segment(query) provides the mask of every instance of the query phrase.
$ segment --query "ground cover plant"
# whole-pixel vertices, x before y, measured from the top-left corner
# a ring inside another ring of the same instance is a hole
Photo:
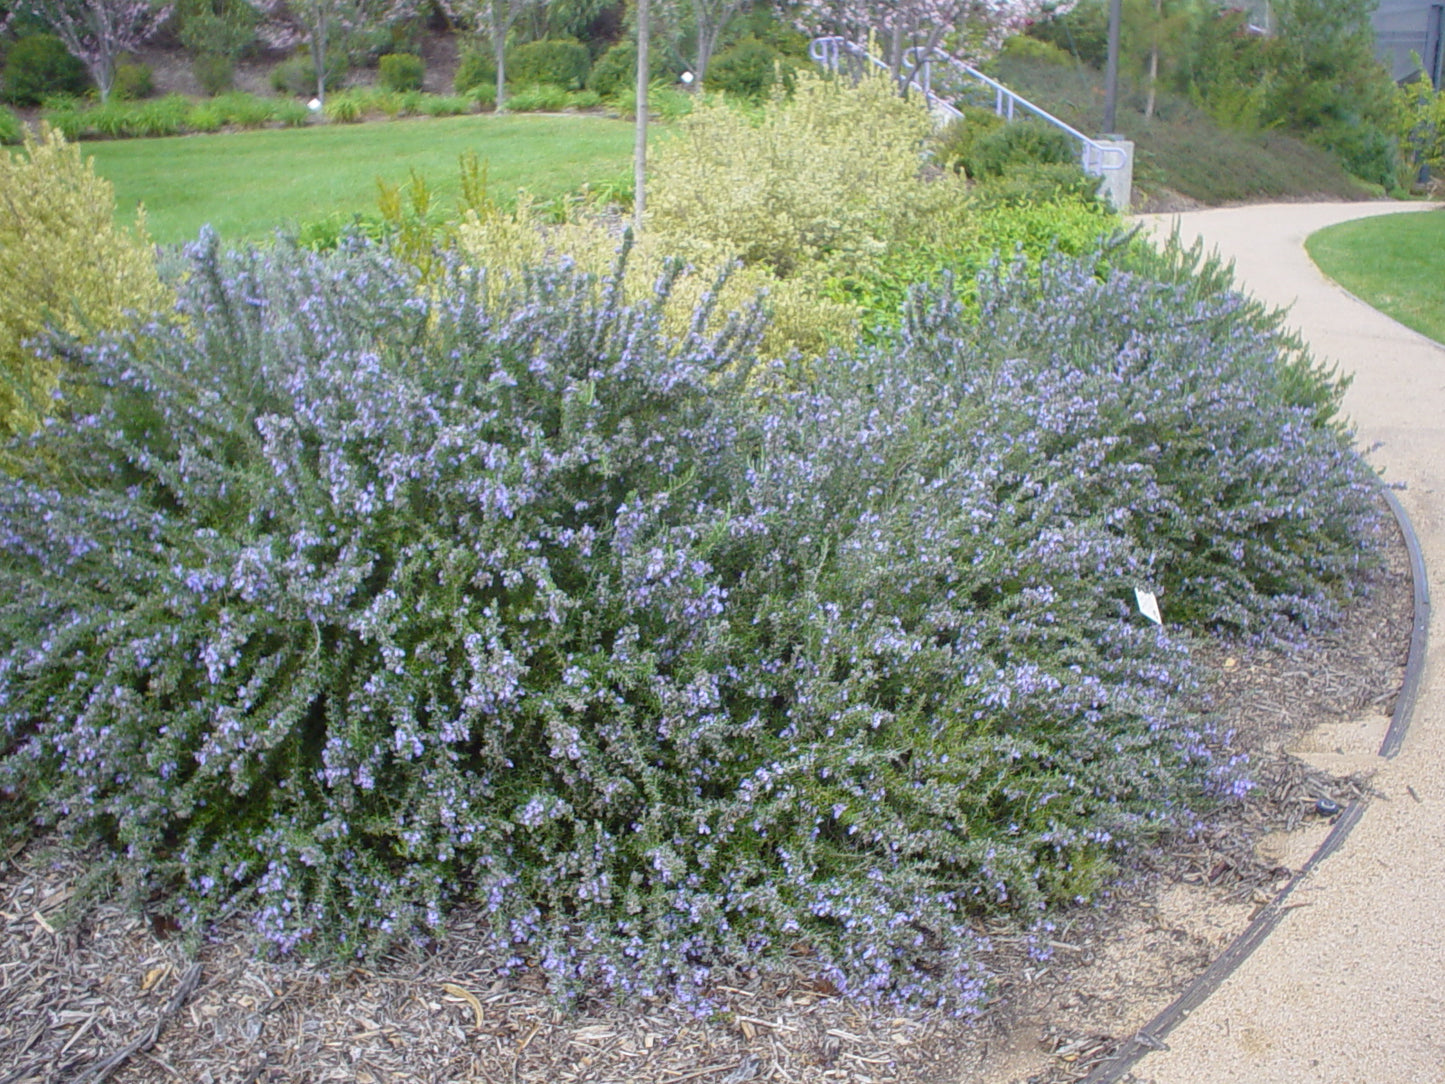
[[[540,199],[563,195],[596,178],[613,176],[626,171],[633,139],[629,125],[602,117],[564,116],[442,118],[391,124],[331,125],[295,130],[268,130],[171,139],[94,143],[85,147],[99,174],[114,184],[120,217],[132,217],[138,204],[146,206],[151,233],[160,244],[193,239],[207,222],[230,240],[263,239],[282,226],[338,215],[346,218],[375,205],[378,177],[391,184],[404,184],[412,169],[437,179],[435,188],[448,200],[458,194],[456,162],[469,151],[485,161],[494,192],[506,201],[524,185]]]
[[[1442,291],[1441,242],[1445,229],[1445,216],[1434,214],[1413,214],[1366,219],[1331,227],[1311,235],[1306,242],[1307,251],[1323,271],[1373,307],[1438,342],[1445,342],[1445,295]]]
[[[1146,94],[1137,87],[1122,87],[1116,126],[1136,144],[1136,186],[1148,193],[1166,189],[1208,204],[1305,196],[1340,198],[1365,198],[1369,192],[1346,173],[1332,154],[1286,131],[1271,129],[1251,131],[1223,126],[1187,98],[1163,89],[1159,90],[1153,116],[1145,117]],[[1083,131],[1093,131],[1101,122],[1104,80],[1100,72],[1004,55],[993,65],[992,74],[1013,89]]]
[[[560,263],[507,278],[445,262],[422,284],[413,266],[361,242],[321,256],[284,246],[225,256],[211,236],[190,249],[175,320],[83,350],[59,341],[81,409],[16,449],[26,465],[0,483],[0,814],[12,833],[49,825],[110,847],[122,877],[195,929],[239,906],[272,949],[352,956],[436,931],[458,896],[486,904],[498,968],[540,967],[555,994],[704,996],[713,967],[805,951],[840,990],[864,1000],[971,1012],[985,998],[977,919],[992,915],[1029,928],[1054,904],[1089,897],[1133,849],[1243,785],[1223,740],[1190,711],[1186,645],[1135,612],[1135,587],[1160,589],[1169,619],[1267,636],[1319,618],[1370,540],[1369,483],[1331,412],[1338,394],[1315,367],[1281,362],[1269,315],[1166,256],[1150,275],[1102,270],[1099,253],[996,274],[979,288],[976,321],[947,285],[917,292],[895,337],[807,370],[754,371],[760,314],[721,315],[707,296],[681,333],[664,329],[669,273],[640,305]]]

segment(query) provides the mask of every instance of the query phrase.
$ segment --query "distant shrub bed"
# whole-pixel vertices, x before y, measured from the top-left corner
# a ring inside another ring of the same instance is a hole
[[[1141,840],[1191,824],[1193,807],[1244,786],[1219,734],[1188,712],[1189,662],[1183,646],[1135,612],[1135,587],[1160,590],[1167,619],[1267,636],[1321,618],[1373,537],[1368,483],[1333,415],[1339,391],[1280,337],[1274,318],[1180,253],[1131,257],[1141,272],[1106,271],[1099,253],[984,279],[973,318],[947,287],[915,291],[896,335],[800,374],[756,370],[757,313],[721,314],[709,293],[676,331],[665,309],[676,269],[632,306],[622,285],[547,265],[496,277],[442,260],[422,283],[413,268],[360,241],[323,256],[276,247],[224,256],[204,237],[178,281],[177,318],[81,351],[63,344],[76,416],[31,436],[0,488],[0,816],[13,832],[44,824],[109,845],[135,890],[195,925],[242,905],[274,949],[353,957],[438,928],[449,905],[476,900],[500,969],[540,968],[553,994],[703,996],[713,968],[807,951],[841,991],[864,1000],[972,1012],[984,1003],[980,918],[1033,924],[1054,904],[1089,897]]]
[[[115,98],[103,105],[75,99],[52,100],[42,114],[45,121],[70,139],[151,137],[216,131],[227,126],[246,129],[276,125],[296,127],[306,124],[312,115],[305,103],[289,99],[266,98],[238,92],[231,92],[197,102],[177,94],[147,101],[128,101]],[[427,94],[415,91],[401,93],[378,88],[341,91],[328,96],[324,116],[336,123],[353,123],[370,116],[446,116],[473,112],[476,106],[471,98]]]

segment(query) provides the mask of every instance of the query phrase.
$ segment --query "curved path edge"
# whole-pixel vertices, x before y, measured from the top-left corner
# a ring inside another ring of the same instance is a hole
[[[1288,898],[1318,864],[1338,850],[1360,819],[1369,798],[1353,801],[1338,815],[1330,833],[1290,880],[1200,975],[1171,1003],[1121,1045],[1118,1051],[1097,1065],[1081,1084],[1118,1084],[1129,1070],[1151,1051],[1166,1049],[1164,1041],[1170,1032],[1211,995],[1256,949],[1285,916]],[[1379,749],[1379,756],[1392,759],[1399,752],[1414,715],[1421,679],[1425,668],[1430,608],[1429,588],[1422,551],[1410,517],[1388,486],[1380,482],[1381,491],[1400,531],[1408,553],[1413,591],[1412,630],[1405,671],[1390,726]]]
[[[1093,1084],[1127,1079],[1143,1084],[1445,1084],[1445,654],[1445,620],[1428,602],[1445,588],[1445,347],[1371,309],[1320,273],[1303,249],[1306,237],[1324,227],[1363,216],[1432,210],[1427,204],[1292,204],[1218,209],[1175,216],[1147,216],[1138,221],[1157,233],[1177,229],[1185,245],[1198,237],[1234,266],[1236,284],[1271,306],[1282,306],[1316,357],[1354,376],[1343,403],[1368,462],[1390,487],[1385,497],[1400,506],[1415,544],[1411,558],[1416,604],[1410,656],[1393,719],[1366,718],[1331,735],[1375,762],[1372,799],[1346,809],[1321,850],[1202,978],[1088,1079]]]

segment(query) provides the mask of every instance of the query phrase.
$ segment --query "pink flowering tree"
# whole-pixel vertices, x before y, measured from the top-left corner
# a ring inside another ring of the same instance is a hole
[[[327,59],[337,50],[348,51],[357,35],[366,30],[390,26],[416,16],[419,6],[418,0],[247,0],[262,18],[259,34],[270,47],[286,49],[305,42],[308,47],[316,75],[316,98],[325,103]]]
[[[22,0],[12,11],[24,11],[45,24],[63,43],[68,52],[84,65],[100,92],[102,102],[106,102],[114,83],[117,57],[136,48],[153,34],[171,13],[171,5],[155,6],[148,0]]]
[[[940,47],[967,54],[989,53],[1010,33],[1018,29],[1039,9],[1035,0],[804,0],[791,6],[793,19],[807,33],[839,35],[861,45],[872,40],[903,86],[914,75],[908,63],[910,57],[924,55]]]

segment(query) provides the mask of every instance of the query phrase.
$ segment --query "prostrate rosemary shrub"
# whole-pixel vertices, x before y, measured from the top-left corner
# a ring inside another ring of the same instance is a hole
[[[1280,316],[1228,289],[1229,273],[1176,249],[1170,254],[1138,260],[1160,274],[1099,273],[1095,260],[1050,259],[1037,271],[1000,271],[981,284],[977,317],[952,301],[914,314],[907,349],[942,354],[937,364],[982,366],[996,383],[997,424],[1017,434],[1016,454],[1045,460],[1058,477],[1070,479],[1063,512],[1104,522],[1147,553],[1170,620],[1230,633],[1288,639],[1333,617],[1359,566],[1375,559],[1379,526],[1371,470],[1353,454],[1351,437],[1336,417],[1344,387],[1282,330]],[[1183,284],[1172,282],[1170,264],[1184,265]],[[1189,269],[1203,269],[1204,281],[1190,281]]]
[[[86,415],[45,429],[25,474],[0,484],[0,818],[105,840],[141,891],[161,890],[192,923],[243,904],[275,948],[353,955],[435,927],[455,898],[480,900],[499,968],[540,967],[555,993],[698,996],[715,965],[778,958],[803,943],[848,995],[969,1012],[983,997],[977,920],[993,913],[1031,924],[1050,901],[1087,896],[1140,836],[1188,821],[1187,803],[1231,778],[1204,729],[1177,709],[1185,659],[1169,637],[1133,612],[1132,587],[1153,582],[1145,557],[1108,514],[1078,514],[1075,478],[997,397],[1001,372],[957,353],[946,313],[914,322],[909,339],[823,367],[815,385],[761,399],[748,362],[759,329],[745,316],[714,330],[709,297],[681,337],[660,332],[668,275],[638,308],[566,270],[534,270],[512,286],[445,266],[421,287],[411,269],[362,246],[321,258],[278,247],[225,258],[204,238],[180,282],[176,321],[84,351]],[[1085,411],[1070,394],[1035,420]]]

